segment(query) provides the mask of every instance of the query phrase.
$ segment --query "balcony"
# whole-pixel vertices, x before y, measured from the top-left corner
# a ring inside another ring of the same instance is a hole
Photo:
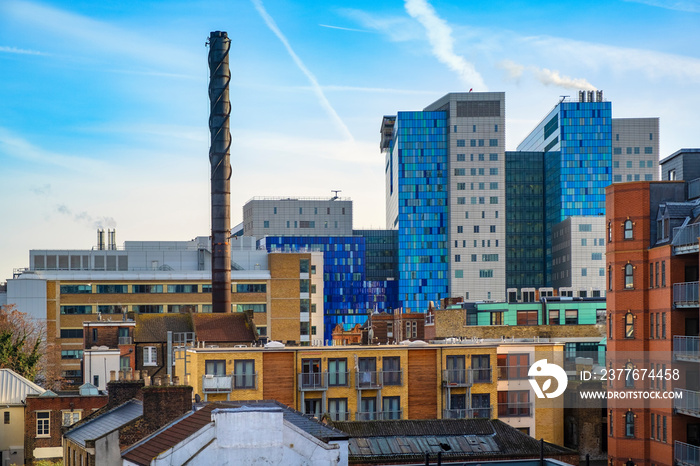
[[[332,421],[350,421],[350,412],[330,412],[329,415]]]
[[[443,386],[451,388],[468,387],[473,386],[473,375],[471,370],[443,370]]]
[[[315,373],[304,373],[298,374],[298,389],[301,391],[322,391],[327,390],[328,386],[328,372],[317,372]]]
[[[699,282],[693,282],[673,283],[673,300],[675,308],[698,308]]]
[[[675,464],[681,466],[700,466],[700,447],[677,441],[674,441],[674,452]]]
[[[382,371],[359,371],[355,373],[356,389],[360,390],[373,389],[381,389],[383,385]]]
[[[382,370],[383,385],[388,386],[398,386],[402,385],[402,381],[403,371],[399,370],[392,371],[384,370],[383,372]]]
[[[700,237],[700,224],[690,224],[683,227],[677,227],[673,229],[673,238],[672,242],[673,248],[673,253],[677,255],[680,254],[698,253],[698,237]]]
[[[492,383],[492,367],[486,368],[472,368],[471,371],[473,375],[473,383]]]
[[[498,418],[515,417],[532,417],[532,402],[517,402],[515,403],[498,403]]]
[[[205,394],[212,393],[227,393],[231,392],[232,388],[232,376],[224,376],[204,375],[202,378],[202,389]]]
[[[477,408],[455,409],[443,409],[443,419],[472,419],[481,418],[488,419],[492,417],[492,407],[487,407],[483,408]]]
[[[677,398],[674,399],[674,408],[677,413],[683,414],[700,418],[700,392],[684,389],[675,389]],[[678,397],[680,393],[681,398]]]
[[[125,337],[121,336],[123,337],[119,337],[118,342],[119,345],[129,345],[133,344],[133,340],[132,337]]]
[[[673,346],[674,358],[677,360],[692,362],[700,362],[700,337],[696,336],[674,336]]]

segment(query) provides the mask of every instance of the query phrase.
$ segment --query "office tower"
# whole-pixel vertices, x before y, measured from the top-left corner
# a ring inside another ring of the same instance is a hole
[[[420,311],[427,309],[429,302],[450,296],[462,296],[469,300],[505,299],[505,232],[504,199],[505,93],[451,93],[431,104],[422,111],[400,112],[395,116],[385,116],[382,123],[380,147],[385,156],[387,228],[398,229],[399,299],[409,311]]]
[[[613,174],[613,182],[646,181],[659,180],[658,168],[659,164],[659,118],[614,118],[612,122]]]
[[[245,236],[253,236],[259,239],[265,236],[285,235],[306,236],[352,236],[352,216],[353,208],[351,199],[334,196],[329,198],[283,197],[255,197],[249,200],[243,207],[243,223]]]
[[[605,218],[601,216],[572,216],[554,226],[552,233],[552,287],[560,290],[565,289],[580,297],[597,297],[604,296],[605,267],[604,257],[605,253],[604,235],[605,231]]]
[[[700,452],[700,362],[698,284],[698,213],[700,209],[699,149],[682,149],[661,162],[664,179],[675,169],[680,181],[636,182],[611,185],[606,192],[607,285],[609,369],[622,370],[627,375],[609,382],[608,391],[623,392],[643,391],[659,395],[652,400],[608,399],[608,448],[611,464],[698,464]],[[686,177],[680,178],[683,168],[687,168]],[[675,399],[669,398],[669,392],[675,392]],[[645,369],[646,377],[638,376]]]

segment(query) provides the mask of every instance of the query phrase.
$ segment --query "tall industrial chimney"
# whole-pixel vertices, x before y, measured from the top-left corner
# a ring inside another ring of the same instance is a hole
[[[212,312],[231,312],[231,277],[230,234],[230,180],[232,172],[230,161],[230,153],[231,139],[229,123],[231,108],[229,97],[229,87],[230,77],[229,60],[230,40],[225,31],[215,31],[210,33],[208,42],[209,48],[208,61],[210,73],[209,88],[210,110],[209,125],[210,133],[211,195],[212,289]]]

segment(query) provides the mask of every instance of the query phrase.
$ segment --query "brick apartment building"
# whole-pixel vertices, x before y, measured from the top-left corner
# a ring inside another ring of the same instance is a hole
[[[674,391],[683,397],[673,400],[608,400],[609,462],[610,466],[630,463],[658,465],[700,464],[700,367],[698,291],[698,239],[700,232],[700,173],[692,174],[700,168],[699,151],[683,149],[662,161],[662,179],[677,180],[681,167],[690,181],[636,182],[610,185],[606,190],[607,255],[608,355],[609,370],[630,369],[629,375],[609,382],[609,389],[619,392],[641,390],[661,393]]]

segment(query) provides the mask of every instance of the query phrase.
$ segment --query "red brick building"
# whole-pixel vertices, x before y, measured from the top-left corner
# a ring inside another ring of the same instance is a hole
[[[683,399],[608,399],[608,448],[610,465],[639,464],[657,465],[698,464],[700,456],[700,357],[698,330],[700,315],[698,307],[698,239],[700,229],[700,179],[697,184],[675,181],[622,183],[610,185],[606,190],[607,253],[608,365],[618,376],[608,382],[608,389],[617,393],[650,392],[661,394],[674,391],[683,395]]]
[[[48,391],[41,395],[29,395],[26,399],[24,434],[25,465],[32,465],[39,460],[59,460],[63,457],[62,436],[67,428],[93,412],[107,404],[108,398],[107,394],[98,394],[96,389],[81,386],[81,391],[67,394],[58,394]]]

